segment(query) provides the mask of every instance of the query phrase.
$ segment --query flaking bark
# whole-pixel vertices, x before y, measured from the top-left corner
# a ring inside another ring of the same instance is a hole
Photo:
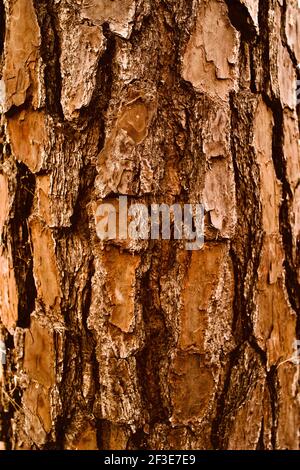
[[[300,338],[300,186],[299,123],[296,102],[296,81],[299,77],[300,49],[300,12],[296,0],[143,0],[0,0],[0,195],[0,335],[6,346],[6,364],[0,367],[1,398],[0,427],[2,445],[9,449],[299,449],[299,367],[295,358],[294,341]],[[153,241],[112,240],[103,244],[96,235],[95,216],[97,205],[103,201],[117,205],[118,195],[127,195],[130,203],[203,203],[205,208],[205,246],[199,251],[187,252],[182,241]]]

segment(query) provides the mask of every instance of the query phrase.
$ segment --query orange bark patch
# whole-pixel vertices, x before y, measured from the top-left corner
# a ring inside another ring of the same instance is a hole
[[[225,100],[230,90],[235,88],[237,73],[236,65],[238,58],[238,34],[231,24],[228,17],[228,11],[225,2],[213,0],[210,0],[201,4],[199,11],[195,32],[193,33],[187,46],[183,61],[183,79],[190,81],[195,88],[214,97],[219,97]]]
[[[133,19],[135,12],[135,2],[132,0],[114,0],[113,2],[110,0],[86,0],[81,14],[83,18],[87,18],[93,22],[94,24],[101,25],[105,22],[109,22],[111,31],[116,33],[125,38],[129,37],[131,32]]]
[[[45,221],[48,226],[51,222],[51,211],[49,198],[50,184],[50,175],[43,175],[36,178],[37,191],[38,201],[38,213],[41,218]]]
[[[50,229],[42,224],[42,222],[37,218],[35,218],[30,221],[30,230],[33,249],[34,273],[37,290],[39,296],[47,306],[51,307],[55,305],[57,301],[61,298],[60,279],[56,261],[54,240]]]
[[[170,378],[171,383],[173,411],[173,415],[171,419],[173,424],[186,424],[192,421],[198,420],[204,417],[207,409],[212,397],[214,386],[214,382],[212,374],[205,366],[201,364],[201,356],[197,354],[191,354],[179,353],[174,360]]]
[[[8,133],[13,152],[17,160],[24,162],[33,173],[39,170],[41,166],[44,147],[47,139],[45,117],[43,113],[30,111],[22,111],[22,112],[8,120]]]
[[[9,203],[8,184],[8,180],[6,176],[2,174],[0,174],[0,196],[1,194],[0,203],[0,238],[1,240],[2,230],[5,222],[8,216],[9,212]]]
[[[146,137],[147,127],[152,115],[146,106],[140,98],[131,104],[127,105],[124,109],[120,118],[119,117],[118,125],[121,129],[125,130],[132,139],[136,144],[140,143]]]
[[[268,235],[279,231],[279,210],[281,198],[281,185],[277,179],[272,159],[272,143],[273,119],[271,110],[260,100],[256,113],[254,123],[254,145],[256,150],[258,163],[260,169],[261,191],[261,198],[263,218],[263,228]]]
[[[140,263],[140,257],[125,253],[120,254],[117,249],[112,249],[102,255],[105,268],[107,272],[107,279],[106,283],[112,305],[110,320],[111,323],[127,333],[131,331],[133,326],[135,315],[134,316],[135,294],[135,278],[136,270]]]
[[[47,388],[51,387],[54,383],[54,364],[55,360],[54,351],[54,345],[53,336],[44,325],[43,325],[33,316],[31,321],[31,325],[30,329],[26,331],[25,340],[25,345],[24,370],[27,372],[31,379],[35,380],[41,385]]]
[[[193,251],[190,265],[188,271],[184,288],[183,301],[183,306],[181,312],[181,326],[179,344],[181,349],[195,348],[201,352],[204,352],[204,336],[207,323],[206,312],[216,287],[220,272],[220,268],[226,249],[225,245],[205,245],[201,251]]]
[[[71,120],[83,106],[89,106],[96,82],[96,74],[99,60],[105,49],[105,38],[100,28],[96,26],[82,24],[78,25],[74,25],[66,15],[65,21],[61,25],[62,34],[61,55],[60,59],[62,78],[62,92],[61,101],[65,117]]]
[[[0,314],[1,320],[4,326],[9,330],[13,329],[16,325],[18,317],[18,294],[14,272],[13,267],[11,254],[9,249],[9,252],[0,254]]]
[[[8,110],[12,105],[19,106],[25,102],[29,88],[33,99],[33,104],[35,108],[39,106],[39,82],[42,79],[38,77],[37,62],[39,57],[40,37],[40,32],[32,0],[18,0],[9,3],[10,7],[10,13],[8,16],[6,35],[5,64],[3,73],[6,90],[6,109]]]
[[[29,411],[28,421],[33,420],[31,429],[31,433],[34,437],[37,432],[35,420],[39,420],[39,423],[42,427],[45,433],[49,433],[51,429],[51,412],[50,401],[48,392],[41,385],[35,384],[30,384],[28,388],[24,391],[23,396],[23,401],[26,411]]]

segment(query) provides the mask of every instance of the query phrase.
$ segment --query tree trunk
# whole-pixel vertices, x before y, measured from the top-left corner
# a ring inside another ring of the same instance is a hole
[[[296,102],[297,65],[300,61],[300,12],[296,0],[0,0],[0,154],[0,311],[2,344],[0,438],[5,449],[299,449],[299,360],[296,341],[300,336],[300,190],[299,125]],[[96,209],[103,200],[117,206],[119,195],[128,196],[128,203],[203,203],[205,210],[205,243],[201,250],[187,251],[182,240],[100,240],[96,232]]]

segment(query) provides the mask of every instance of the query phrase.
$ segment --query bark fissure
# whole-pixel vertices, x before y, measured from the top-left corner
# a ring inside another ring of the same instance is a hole
[[[28,225],[28,218],[31,212],[35,189],[35,179],[33,175],[23,163],[17,163],[17,172],[16,191],[14,205],[14,216],[10,225],[11,234],[13,242],[12,246],[13,250],[14,269],[18,288],[20,294],[18,306],[18,320],[17,325],[22,328],[26,328],[30,326],[30,315],[35,308],[36,290],[33,274],[33,267],[32,250]]]
[[[0,339],[7,349],[6,364],[0,367],[0,384],[6,393],[0,396],[0,446],[15,449],[106,449],[193,449],[298,449],[299,401],[293,342],[300,334],[300,288],[299,267],[300,239],[298,126],[295,87],[299,73],[299,24],[296,0],[116,0],[78,1],[0,0],[0,162]],[[185,240],[174,240],[175,217],[171,216],[171,240],[133,239],[130,234],[99,239],[99,228],[105,220],[98,207],[105,202],[124,229],[135,218],[119,219],[119,196],[127,196],[128,209],[143,203],[149,217],[151,204],[203,204],[205,215],[205,240],[201,250],[186,251]]]
[[[60,67],[60,55],[61,51],[60,46],[60,41],[58,31],[58,27],[54,0],[34,0],[34,4],[41,32],[42,43],[41,46],[41,56],[45,65],[45,70],[44,74],[46,91],[46,104],[47,108],[51,114],[61,120],[63,119],[63,113],[61,103],[61,93],[62,81]]]

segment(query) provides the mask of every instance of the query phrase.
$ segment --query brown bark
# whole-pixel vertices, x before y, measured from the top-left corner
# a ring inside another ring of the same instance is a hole
[[[63,0],[0,0],[0,151],[0,315],[1,337],[6,347],[6,364],[1,367],[0,441],[9,449],[299,449],[299,369],[294,358],[293,342],[300,337],[300,188],[299,125],[296,102],[297,65],[300,61],[300,11],[295,0]],[[186,251],[181,241],[153,241],[112,240],[103,244],[96,235],[95,210],[101,200],[116,204],[119,195],[127,195],[130,202],[188,202],[205,204],[205,245],[200,251]]]

